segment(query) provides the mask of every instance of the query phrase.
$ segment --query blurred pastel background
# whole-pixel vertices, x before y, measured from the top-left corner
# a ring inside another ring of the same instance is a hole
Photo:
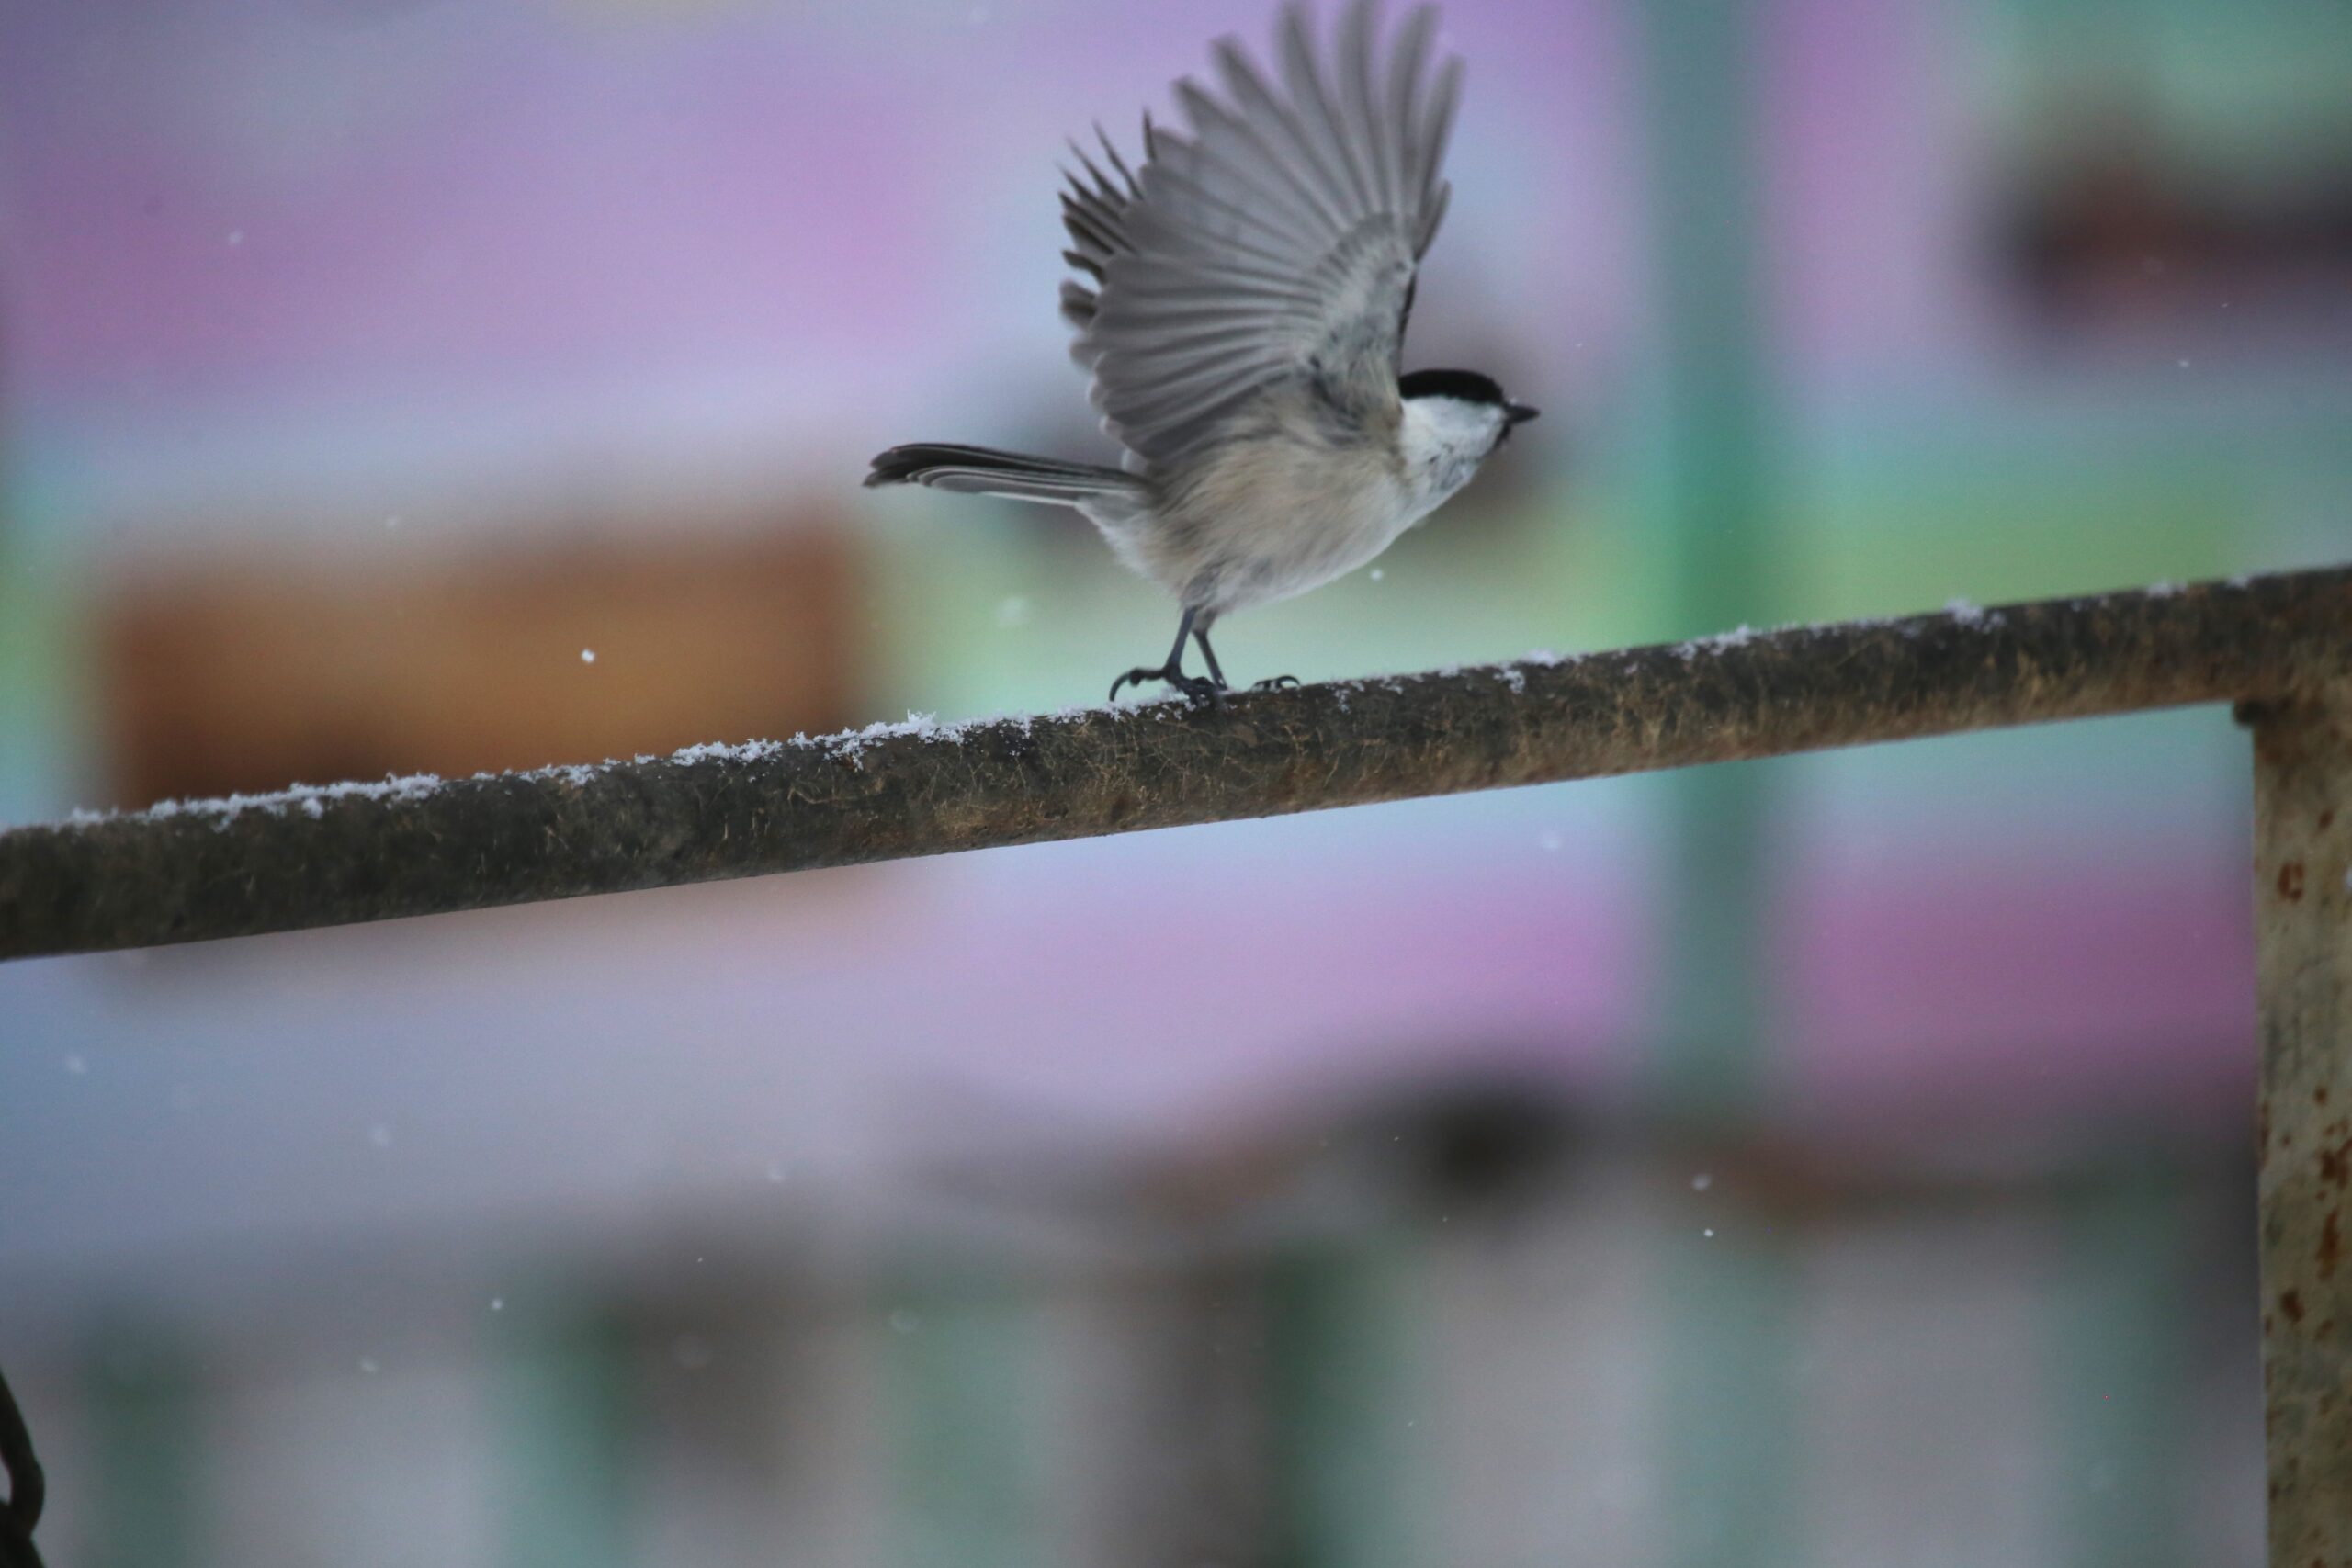
[[[94,1566],[1521,1568],[1547,1564],[2253,1564],[2262,1543],[2250,1138],[2254,1053],[2246,745],[2204,710],[1713,770],[0,970],[0,1355],[51,1469],[49,1561]],[[1034,0],[0,0],[0,821],[302,781],[562,762],[890,719],[1082,705],[1166,641],[1170,609],[1067,513],[856,486],[871,452],[915,437],[1100,453],[1055,308],[1060,139],[1099,120],[1123,139],[1223,30],[1263,40],[1270,6]],[[2352,7],[2312,0],[1449,0],[1443,38],[1470,62],[1450,219],[1425,270],[1408,364],[1479,366],[1546,411],[1473,490],[1368,572],[1219,629],[1229,670],[1324,678],[2345,559],[2352,538]]]

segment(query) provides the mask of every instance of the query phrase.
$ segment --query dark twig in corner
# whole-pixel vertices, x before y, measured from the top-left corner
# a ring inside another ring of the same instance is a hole
[[[45,1506],[46,1480],[32,1447],[28,1432],[4,1373],[0,1373],[0,1465],[5,1467],[10,1488],[6,1506],[0,1508],[0,1568],[42,1568],[42,1558],[30,1539]]]

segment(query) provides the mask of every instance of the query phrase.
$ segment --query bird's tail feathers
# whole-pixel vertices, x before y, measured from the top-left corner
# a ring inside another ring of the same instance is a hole
[[[1074,506],[1106,499],[1139,498],[1144,489],[1139,478],[1116,468],[1058,460],[970,446],[923,443],[896,446],[876,457],[865,483],[868,487],[910,482],[959,493],[982,494]]]

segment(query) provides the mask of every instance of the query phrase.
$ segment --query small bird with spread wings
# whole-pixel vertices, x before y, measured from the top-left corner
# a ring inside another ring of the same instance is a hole
[[[1374,0],[1355,0],[1342,16],[1328,59],[1301,6],[1285,8],[1277,26],[1279,73],[1268,73],[1230,37],[1213,46],[1223,96],[1188,78],[1175,85],[1185,131],[1144,122],[1142,162],[1132,167],[1101,130],[1102,164],[1082,149],[1061,201],[1076,278],[1062,285],[1061,313],[1078,332],[1072,356],[1093,376],[1092,400],[1127,457],[1115,468],[944,443],[899,446],[875,457],[866,485],[906,483],[1071,506],[1095,525],[1123,563],[1168,589],[1182,607],[1178,636],[1164,665],[1128,670],[1111,687],[1160,681],[1201,703],[1228,689],[1208,636],[1226,613],[1300,594],[1366,564],[1465,484],[1516,425],[1536,416],[1478,371],[1400,368],[1418,268],[1448,205],[1441,164],[1460,95],[1459,59],[1429,69],[1437,13],[1416,8],[1383,48]],[[1188,638],[1198,644],[1207,674],[1188,676],[1182,666]]]

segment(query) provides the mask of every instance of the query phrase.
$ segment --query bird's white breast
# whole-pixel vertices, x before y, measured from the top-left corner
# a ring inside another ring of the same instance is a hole
[[[1416,400],[1406,405],[1392,440],[1334,441],[1303,417],[1292,419],[1274,410],[1260,427],[1228,441],[1171,491],[1133,545],[1146,570],[1187,603],[1224,612],[1301,594],[1365,565],[1466,482],[1493,440],[1493,424],[1479,425],[1475,406],[1423,407],[1451,400]]]

